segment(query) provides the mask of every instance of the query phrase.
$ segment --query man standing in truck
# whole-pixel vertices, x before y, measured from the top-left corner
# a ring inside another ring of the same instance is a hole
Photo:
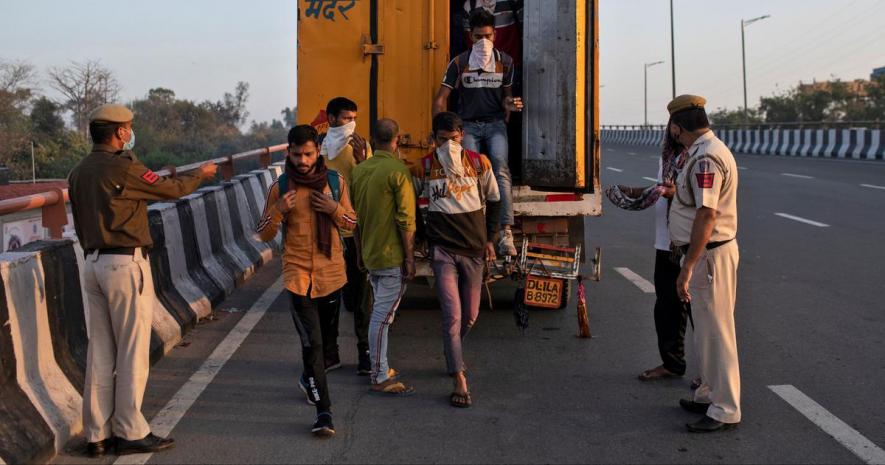
[[[434,116],[446,109],[448,99],[453,89],[459,88],[460,116],[464,123],[463,147],[469,150],[489,154],[501,196],[500,233],[498,248],[501,254],[513,256],[517,254],[511,230],[514,221],[509,163],[507,124],[509,113],[521,111],[523,107],[521,98],[513,96],[514,62],[512,57],[494,47],[495,33],[495,16],[483,7],[470,12],[469,23],[471,30],[470,37],[473,42],[472,49],[452,59],[448,66],[443,80],[433,102],[432,112]]]

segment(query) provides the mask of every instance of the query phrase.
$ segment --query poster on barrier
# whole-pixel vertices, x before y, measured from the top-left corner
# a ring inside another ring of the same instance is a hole
[[[13,251],[31,242],[43,239],[45,237],[41,219],[39,217],[3,223],[3,237],[2,252]]]

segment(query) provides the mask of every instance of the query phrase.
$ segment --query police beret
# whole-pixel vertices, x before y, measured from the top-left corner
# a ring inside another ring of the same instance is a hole
[[[681,95],[672,100],[667,106],[670,115],[688,109],[699,108],[703,109],[706,102],[706,98],[699,96],[685,94],[687,95]]]
[[[97,121],[102,121],[116,123],[126,123],[133,120],[133,114],[129,109],[122,105],[116,104],[104,104],[93,110],[90,116],[90,122]]]

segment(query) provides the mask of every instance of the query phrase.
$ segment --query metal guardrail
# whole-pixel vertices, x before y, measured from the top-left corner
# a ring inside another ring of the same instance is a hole
[[[67,213],[65,205],[69,200],[68,189],[54,188],[46,192],[0,201],[0,216],[19,212],[42,209],[42,226],[48,229],[51,239],[61,239],[63,227],[67,224]],[[261,167],[266,169],[271,163],[272,154],[278,152],[286,150],[288,144],[280,144],[266,147],[176,167],[172,170],[165,169],[157,171],[157,175],[164,176],[173,175],[179,172],[187,172],[197,169],[202,165],[211,161],[219,166],[222,178],[226,181],[231,180],[235,174],[234,162],[253,158],[257,158]]]
[[[885,121],[846,121],[844,122],[795,122],[761,123],[711,124],[711,128],[728,129],[778,129],[782,128],[799,129],[819,129],[840,128],[844,129],[853,128],[863,128],[880,129],[885,127]],[[665,124],[652,125],[632,124],[618,124],[614,125],[601,125],[601,129],[606,130],[630,130],[661,129],[666,128]]]

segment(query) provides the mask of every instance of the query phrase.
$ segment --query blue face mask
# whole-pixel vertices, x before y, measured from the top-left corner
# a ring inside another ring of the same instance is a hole
[[[135,144],[135,135],[134,131],[130,128],[130,137],[129,141],[124,144],[123,149],[128,151],[133,149]]]

